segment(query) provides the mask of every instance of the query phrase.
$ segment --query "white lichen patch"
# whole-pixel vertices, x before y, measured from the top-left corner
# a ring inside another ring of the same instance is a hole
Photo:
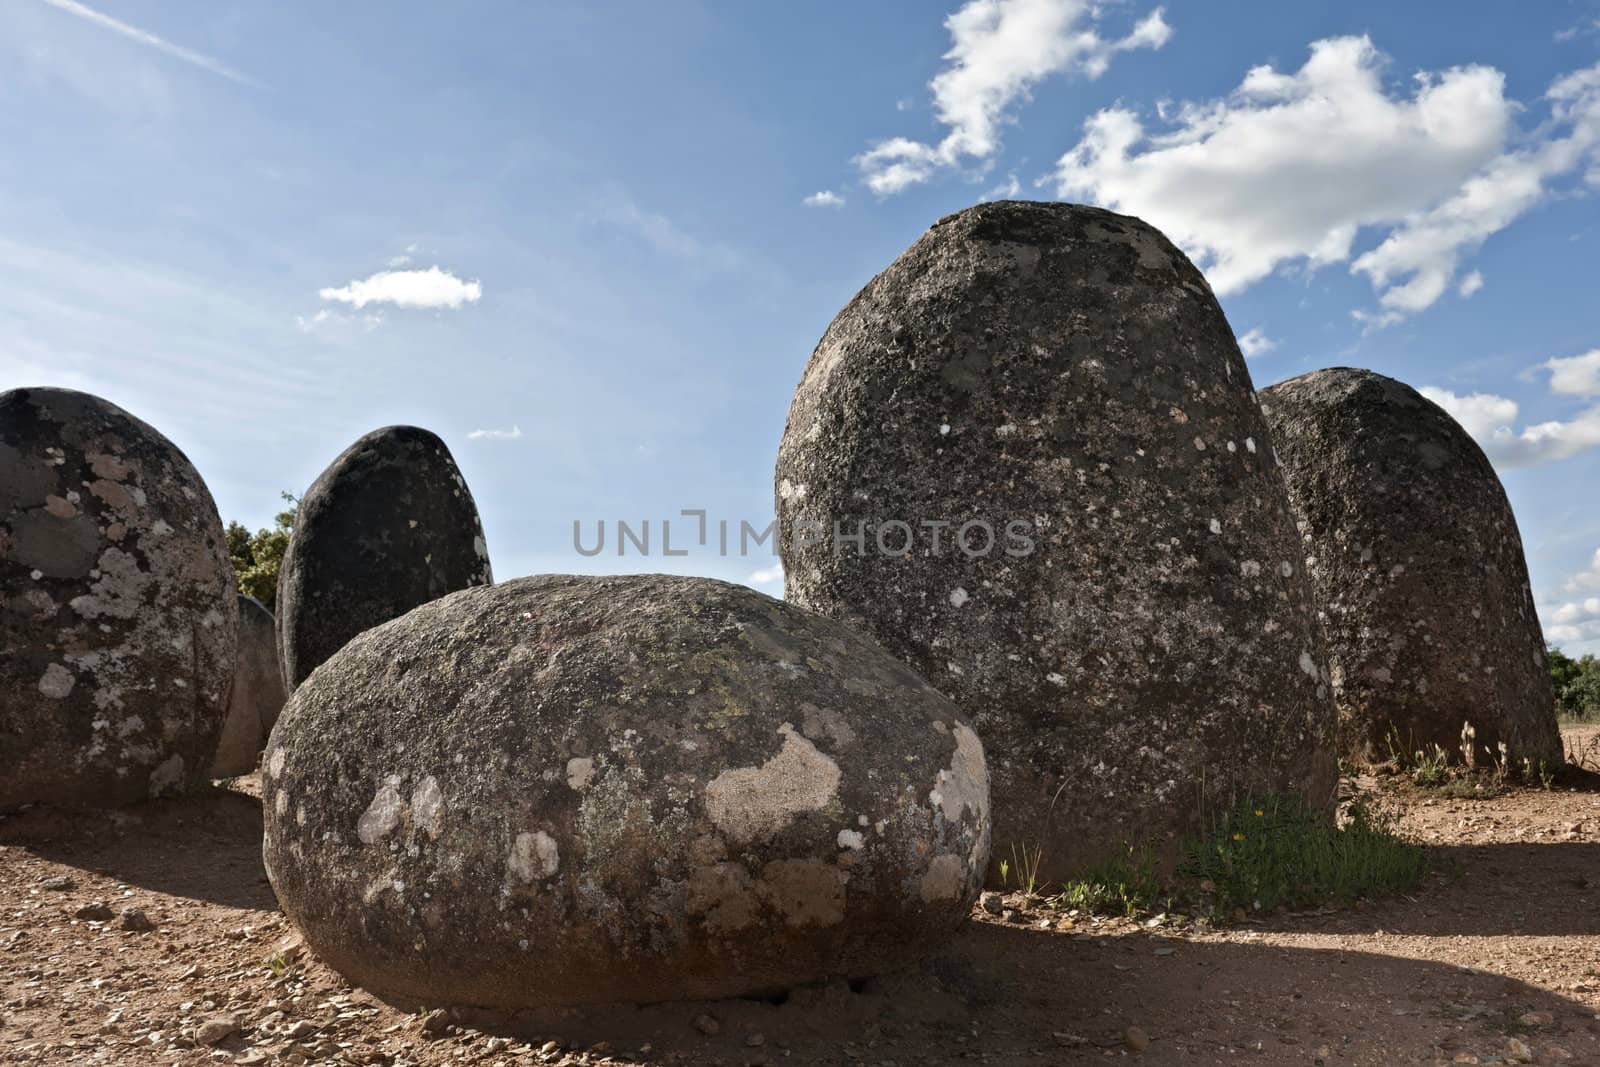
[[[56,699],[64,699],[70,694],[75,685],[75,678],[69,670],[60,664],[51,663],[47,666],[37,685],[38,689],[43,695]]]
[[[99,578],[90,588],[90,592],[70,600],[70,607],[79,614],[90,619],[103,616],[122,619],[132,619],[139,613],[146,589],[152,580],[151,575],[140,569],[137,559],[132,555],[115,547],[106,549],[99,559]]]
[[[426,776],[413,792],[411,800],[411,807],[415,827],[432,839],[437,839],[442,829],[445,806],[443,793],[435,777]]]
[[[267,773],[273,777],[282,775],[285,763],[285,755],[283,747],[275,748],[266,763]]]
[[[721,862],[695,869],[687,881],[685,906],[689,914],[703,916],[703,922],[710,933],[721,936],[732,934],[753,924],[760,914],[760,901],[753,889],[752,878],[742,865],[730,862]]]
[[[593,779],[594,773],[594,760],[589,757],[575,757],[568,760],[566,767],[566,781],[570,788],[580,792],[588,788]]]
[[[807,703],[802,705],[803,717],[800,731],[809,739],[816,741],[826,738],[836,746],[842,748],[853,743],[856,735],[845,716],[835,710],[821,708],[813,704]]]
[[[784,859],[768,863],[762,870],[762,890],[790,926],[829,926],[837,924],[844,919],[848,874],[829,863],[814,859]]]
[[[970,598],[968,592],[962,587],[957,586],[949,594],[948,598],[952,607],[961,608]]]
[[[858,850],[864,846],[865,838],[861,832],[848,829],[839,830],[837,837],[838,846],[845,849]]]
[[[156,797],[175,789],[181,784],[184,773],[184,758],[179,754],[173,754],[152,771],[148,779],[148,791],[150,796]]]
[[[722,772],[705,787],[706,810],[715,825],[733,840],[742,844],[769,837],[782,829],[796,815],[823,808],[835,798],[842,773],[837,764],[786,723],[778,729],[784,740],[780,752],[760,767],[733,768]]]
[[[524,883],[551,877],[559,871],[559,851],[557,843],[547,832],[541,831],[519,833],[515,839],[508,861],[508,872],[516,879]]]
[[[957,724],[953,732],[956,747],[949,767],[938,772],[934,786],[929,795],[930,802],[941,810],[946,820],[955,821],[961,818],[964,809],[969,810],[980,824],[987,819],[989,799],[989,780],[982,746],[977,734],[964,725]]]
[[[961,857],[953,854],[940,854],[934,858],[920,880],[919,895],[923,901],[931,904],[959,897],[965,885],[967,870]]]
[[[368,807],[358,820],[357,835],[364,844],[372,845],[394,830],[400,823],[404,803],[397,788],[398,781],[392,778],[380,787]]]

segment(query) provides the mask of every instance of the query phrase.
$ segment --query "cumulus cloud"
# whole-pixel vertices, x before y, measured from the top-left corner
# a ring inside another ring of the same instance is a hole
[[[359,309],[371,304],[389,304],[403,308],[436,309],[457,309],[481,299],[482,289],[480,282],[463,280],[437,266],[423,270],[386,270],[337,288],[323,288],[318,293],[323,300],[345,303]]]
[[[523,438],[523,433],[518,425],[514,425],[510,430],[497,429],[480,429],[469,432],[467,436],[469,440],[483,440],[500,441],[517,440]]]
[[[1552,643],[1573,643],[1600,639],[1600,596],[1587,596],[1579,598],[1540,605],[1540,611],[1544,624],[1545,638]],[[1568,595],[1578,595],[1600,589],[1600,549],[1597,548],[1587,567],[1572,575],[1562,583],[1561,592]]]
[[[1159,107],[1160,129],[1151,131],[1137,112],[1121,106],[1101,110],[1086,121],[1082,139],[1059,160],[1053,178],[1060,197],[1087,199],[1142,217],[1165,231],[1196,260],[1220,294],[1234,293],[1286,266],[1318,267],[1346,262],[1378,291],[1379,309],[1359,315],[1372,326],[1383,326],[1429,306],[1447,290],[1463,257],[1548,195],[1550,179],[1572,172],[1600,146],[1600,65],[1561,78],[1546,93],[1551,119],[1524,136],[1513,123],[1520,105],[1505,96],[1503,73],[1483,65],[1468,65],[1415,75],[1409,88],[1384,82],[1386,59],[1366,36],[1317,40],[1300,70],[1286,73],[1265,65],[1252,68],[1229,97]],[[1379,245],[1351,259],[1357,235],[1367,226],[1387,232]]]
[[[1263,330],[1256,326],[1237,339],[1241,352],[1247,359],[1266,354],[1277,347],[1277,341],[1266,336]]]
[[[1550,387],[1552,391],[1560,394],[1586,396],[1600,396],[1600,349],[1594,349],[1579,356],[1551,359],[1540,365],[1551,372]]]
[[[1481,289],[1485,283],[1481,272],[1474,270],[1463,277],[1458,287],[1458,295],[1463,298],[1469,298]]]
[[[1575,593],[1592,590],[1600,590],[1600,548],[1597,548],[1591,558],[1589,565],[1584,569],[1574,574],[1564,581],[1562,591],[1566,593]]]
[[[1555,420],[1527,426],[1519,430],[1515,428],[1519,409],[1515,401],[1494,394],[1476,393],[1464,396],[1436,387],[1425,387],[1418,391],[1452,415],[1474,438],[1497,466],[1510,468],[1530,466],[1576,455],[1600,445],[1600,405],[1588,408],[1567,421]]]
[[[1020,99],[1026,100],[1036,84],[1056,74],[1077,73],[1092,79],[1106,71],[1115,53],[1140,48],[1160,49],[1173,34],[1159,7],[1147,15],[1122,38],[1104,39],[1096,27],[1101,6],[1091,0],[969,0],[945,20],[953,44],[944,57],[949,63],[930,83],[937,118],[949,131],[936,145],[897,136],[880,142],[855,160],[872,192],[888,196],[931,178],[938,170],[992,158],[1000,149],[1000,128],[1011,120],[1009,110]]]
[[[831,190],[822,190],[805,197],[802,202],[805,206],[814,207],[843,207],[846,202],[844,198]]]

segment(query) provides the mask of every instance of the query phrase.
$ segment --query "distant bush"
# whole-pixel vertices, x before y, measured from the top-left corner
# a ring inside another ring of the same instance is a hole
[[[1558,712],[1563,717],[1570,720],[1587,720],[1600,718],[1600,661],[1592,654],[1586,654],[1575,660],[1563,653],[1558,646],[1549,648],[1548,659]]]
[[[277,514],[272,528],[259,530],[252,534],[244,525],[236,521],[229,521],[226,530],[227,545],[240,592],[253,597],[275,613],[279,569],[288,546],[299,503],[299,499],[284,491],[280,496],[290,506]]]

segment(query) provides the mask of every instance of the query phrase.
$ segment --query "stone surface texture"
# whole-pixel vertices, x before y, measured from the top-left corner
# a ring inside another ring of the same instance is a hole
[[[290,544],[280,569],[277,602],[278,652],[286,688],[290,692],[321,663],[357,634],[445,594],[493,581],[481,523],[472,495],[447,447],[434,433],[414,426],[391,426],[368,433],[343,452],[317,479],[300,500]]]
[[[1335,786],[1334,719],[1321,641],[1282,476],[1233,333],[1201,273],[1156,230],[1134,218],[1066,203],[992,202],[943,218],[840,311],[813,352],[792,402],[774,477],[788,600],[858,626],[924,675],[970,715],[988,750],[994,801],[994,863],[1037,854],[1040,876],[1053,881],[1137,843],[1169,856],[1182,835],[1249,792],[1303,792],[1317,808],[1330,806]]]
[[[227,718],[210,770],[211,778],[225,778],[252,773],[285,699],[283,680],[277,657],[274,616],[261,602],[241,593],[237,598],[239,626],[237,665],[230,693]]]
[[[1463,728],[1470,723],[1472,759],[1480,766],[1501,758],[1497,747],[1503,742],[1513,762],[1526,758],[1558,765],[1563,757],[1545,648],[1515,517],[1494,469],[1475,441],[1448,413],[1404,383],[1363,369],[1335,368],[1305,374],[1261,391],[1301,527],[1329,648],[1331,677],[1346,755],[1367,760],[1440,747],[1454,759],[1463,760]]]
[[[406,1004],[512,1007],[656,1001],[773,993],[812,980],[870,975],[920,957],[966,920],[988,857],[988,790],[982,746],[953,705],[895,659],[850,629],[742,587],[698,578],[542,576],[453,594],[359,636],[304,683],[287,704],[264,757],[265,858],[278,899],[322,958],[356,982]]]
[[[155,429],[106,400],[64,388],[21,388],[0,394],[0,809],[32,801],[109,807],[181,790],[204,778],[222,726],[234,663],[237,626],[234,583],[218,512],[205,483],[181,451]]]

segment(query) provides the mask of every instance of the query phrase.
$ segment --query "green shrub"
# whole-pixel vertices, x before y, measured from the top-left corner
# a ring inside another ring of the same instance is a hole
[[[240,592],[253,597],[274,613],[279,569],[288,546],[299,501],[288,492],[279,494],[290,507],[275,516],[275,526],[271,529],[262,529],[253,534],[239,522],[230,520],[225,531],[228,550]]]

